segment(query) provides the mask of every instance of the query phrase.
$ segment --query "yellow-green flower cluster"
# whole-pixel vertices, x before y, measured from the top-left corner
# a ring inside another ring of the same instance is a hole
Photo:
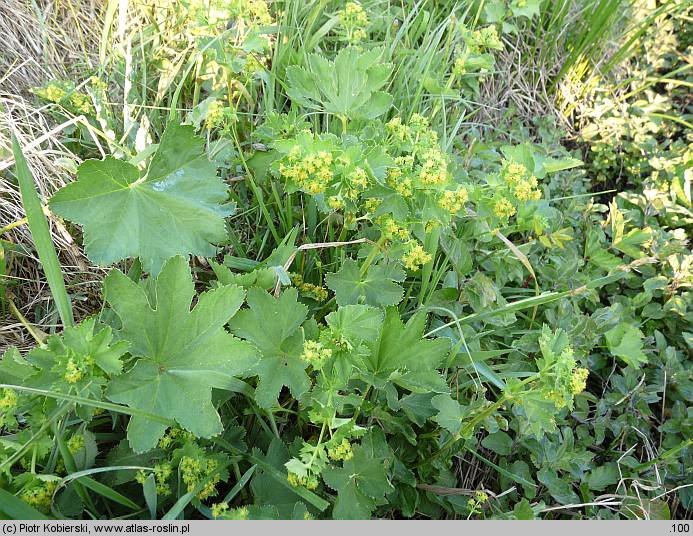
[[[76,91],[72,83],[57,81],[53,81],[43,87],[33,88],[32,92],[39,97],[47,101],[62,105],[76,113],[85,114],[89,114],[93,112],[93,105],[89,95]]]
[[[18,403],[18,396],[15,390],[8,388],[2,388],[2,397],[0,397],[0,411],[4,412],[8,412],[16,407]]]
[[[168,430],[164,436],[160,439],[158,443],[158,447],[165,450],[169,448],[177,441],[185,442],[186,441],[192,441],[196,438],[194,434],[185,430],[181,428],[174,427]]]
[[[586,384],[589,373],[588,369],[579,367],[574,369],[570,381],[570,389],[573,395],[576,395],[582,392],[586,389]]]
[[[437,134],[429,128],[427,119],[419,114],[414,114],[408,125],[404,125],[398,117],[394,118],[387,123],[386,127],[391,136],[398,141],[410,145],[410,154],[398,156],[394,161],[394,165],[388,169],[387,180],[389,185],[404,197],[411,197],[414,188],[428,188],[442,186],[450,180],[447,157],[437,144]]]
[[[346,205],[342,198],[338,195],[333,195],[335,196],[331,196],[327,199],[327,203],[330,208],[335,211],[343,210]]]
[[[272,24],[274,22],[269,10],[266,0],[233,0],[229,2],[226,0],[223,2],[229,4],[232,15],[242,18],[251,23],[264,26]]]
[[[515,197],[520,201],[525,202],[533,200],[537,200],[541,198],[541,192],[538,188],[538,181],[536,177],[530,173],[528,169],[522,164],[510,161],[506,161],[503,166],[501,173],[502,178]]]
[[[369,22],[366,12],[360,4],[356,2],[347,2],[344,8],[340,11],[338,15],[340,23],[346,35],[346,39],[349,43],[356,44],[366,39],[368,35],[366,29]]]
[[[410,176],[408,176],[404,173],[410,172],[413,164],[413,157],[409,156],[404,157],[397,157],[395,160],[395,167],[388,168],[386,178],[388,185],[403,197],[408,198],[413,195],[413,182]]]
[[[392,216],[387,215],[379,217],[376,222],[380,227],[381,233],[384,239],[389,241],[396,240],[407,240],[410,236],[409,230],[397,223]]]
[[[293,487],[304,487],[310,490],[315,490],[318,485],[318,480],[316,476],[311,474],[307,474],[304,476],[300,476],[290,471],[287,476],[287,480],[289,484]]]
[[[90,114],[93,110],[93,106],[91,100],[89,96],[83,93],[74,92],[70,97],[70,103],[75,110],[80,113],[85,114]]]
[[[0,391],[1,395],[0,398],[0,429],[4,427],[12,427],[17,425],[14,411],[17,407],[19,400],[19,398],[15,390],[9,388],[5,388]]]
[[[189,8],[188,17],[197,34],[205,34],[207,27],[223,24],[232,19],[244,25],[267,25],[272,24],[273,20],[269,12],[266,0],[190,0],[184,4]]]
[[[67,447],[70,453],[74,454],[81,450],[85,445],[85,437],[81,434],[73,434],[67,442]]]
[[[537,189],[538,183],[537,179],[534,175],[528,178],[520,180],[513,188],[513,193],[518,200],[524,202],[534,200],[539,200],[541,197],[541,191]]]
[[[488,501],[488,494],[482,491],[476,491],[473,497],[469,499],[467,504],[470,510],[470,515],[477,514],[481,512],[480,507]]]
[[[95,363],[93,357],[89,355],[85,356],[78,355],[71,351],[69,351],[67,360],[64,366],[63,379],[70,384],[74,384],[80,381],[89,374]]]
[[[107,83],[97,76],[92,76],[89,80],[90,86],[95,90],[101,93],[105,93],[107,91],[108,87]]]
[[[365,200],[364,205],[366,212],[371,214],[375,212],[382,203],[382,199],[376,198],[370,198]]]
[[[516,210],[512,203],[504,196],[499,196],[495,201],[493,207],[493,212],[495,216],[501,219],[507,219],[513,216],[516,212]]]
[[[466,40],[466,43],[472,53],[478,53],[483,51],[492,49],[497,50],[502,50],[503,46],[495,26],[487,26],[473,31]]]
[[[529,173],[527,169],[523,164],[510,161],[504,162],[503,167],[501,172],[504,180],[511,186],[515,184],[525,177]]]
[[[300,358],[317,369],[321,368],[326,360],[332,356],[332,350],[323,346],[323,344],[317,341],[309,340],[304,341],[303,350]]]
[[[219,464],[215,459],[193,458],[185,455],[180,462],[180,469],[183,481],[187,487],[187,492],[193,492],[203,480],[208,480],[197,495],[198,499],[203,500],[217,493],[216,485],[220,480],[220,475],[218,474]]]
[[[368,185],[369,181],[367,172],[361,167],[357,166],[346,178],[355,189],[361,190],[365,189]]]
[[[444,191],[438,202],[439,206],[444,210],[448,211],[452,216],[463,210],[465,204],[469,198],[467,189],[463,187],[460,187],[455,190],[448,190]]]
[[[237,520],[235,521],[248,520],[249,518],[249,511],[247,507],[244,506],[242,507],[235,508],[223,514],[223,519],[228,520]]]
[[[67,91],[62,87],[54,83],[51,83],[44,88],[33,91],[40,97],[48,101],[56,103],[60,103],[67,95]]]
[[[426,264],[432,260],[431,254],[427,253],[417,241],[413,240],[408,243],[408,248],[402,257],[402,262],[406,268],[412,271],[418,271],[420,267]]]
[[[334,461],[343,461],[350,460],[353,456],[353,452],[352,447],[350,442],[345,438],[339,443],[332,447],[328,448],[328,457]]]
[[[168,481],[173,473],[172,466],[168,463],[158,463],[153,466],[153,472],[155,479],[156,489],[157,495],[164,497],[170,494],[171,490]],[[142,484],[146,481],[147,475],[144,471],[139,471],[135,478],[138,483]]]
[[[328,297],[328,292],[325,287],[305,282],[300,274],[292,274],[291,277],[292,284],[303,294],[312,298],[319,302],[325,301]]]
[[[424,149],[435,147],[438,141],[437,133],[431,129],[427,118],[420,114],[416,113],[411,116],[409,123],[405,125],[399,117],[392,118],[386,125],[387,130],[394,140],[416,146],[416,149]]]
[[[44,513],[49,511],[52,502],[52,498],[57,486],[57,481],[50,480],[52,481],[44,481],[40,484],[29,488],[22,491],[20,495],[20,499],[34,508]]]
[[[409,129],[407,126],[403,125],[400,117],[393,117],[386,125],[388,132],[394,137],[400,141],[405,141],[409,134]]]
[[[566,407],[573,408],[574,396],[584,391],[589,372],[586,368],[578,367],[575,359],[573,350],[571,346],[565,346],[558,354],[551,349],[552,340],[546,331],[538,340],[544,357],[542,367],[548,367],[541,372],[544,385],[543,397],[554,403],[558,410]]]
[[[294,182],[298,188],[310,194],[316,195],[324,192],[333,180],[334,176],[333,156],[330,152],[324,151],[320,151],[303,155],[301,153],[300,147],[295,147],[289,153],[284,162],[280,163],[279,170],[282,176]]]
[[[211,508],[210,508],[213,519],[218,519],[228,511],[229,507],[228,503],[224,502],[212,504]]]
[[[235,121],[235,113],[231,108],[226,106],[220,100],[215,100],[209,104],[205,120],[205,124],[208,129],[223,128]]]

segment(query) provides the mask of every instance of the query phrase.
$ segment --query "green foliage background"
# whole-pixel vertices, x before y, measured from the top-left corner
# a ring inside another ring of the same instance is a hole
[[[683,2],[497,0],[482,2],[310,2],[246,0],[187,1],[150,6],[133,1],[119,20],[117,2],[107,2],[98,64],[77,83],[53,80],[33,91],[59,123],[83,115],[62,136],[79,161],[73,182],[56,192],[42,211],[19,145],[13,152],[27,218],[64,326],[47,336],[32,330],[37,346],[24,355],[9,347],[0,362],[0,515],[6,518],[132,519],[597,518],[688,518],[693,507],[691,444],[691,230],[690,7]],[[109,269],[92,315],[73,324],[70,306],[80,282],[63,281],[47,236],[45,218],[62,220],[94,264]],[[511,82],[537,88],[517,100]],[[633,15],[624,27],[622,9]]]

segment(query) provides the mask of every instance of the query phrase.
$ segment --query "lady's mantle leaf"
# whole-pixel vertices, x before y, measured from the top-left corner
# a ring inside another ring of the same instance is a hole
[[[332,331],[333,336],[338,339],[347,341],[350,345],[354,346],[363,341],[374,341],[378,338],[383,320],[383,315],[381,310],[369,306],[361,305],[348,305],[337,308],[337,311],[328,314],[325,319]]]
[[[449,339],[439,339],[429,340],[421,338],[426,321],[426,316],[422,314],[416,314],[405,324],[401,321],[397,308],[389,308],[386,312],[379,339],[371,345],[371,353],[364,361],[364,365],[368,373],[377,380],[382,381],[390,380],[400,384],[399,379],[405,377],[398,373],[421,374],[426,383],[430,383],[430,374],[440,375],[434,371],[440,367],[450,348]],[[410,379],[406,383],[403,379],[401,386],[409,389]]]
[[[88,160],[78,167],[78,179],[57,192],[50,201],[50,207],[57,214],[83,226],[86,254],[99,265],[107,265],[129,257],[139,257],[145,270],[156,274],[165,260],[178,254],[212,256],[216,249],[211,245],[227,238],[223,218],[232,212],[229,207],[222,204],[228,199],[225,184],[217,177],[215,168],[205,156],[203,139],[194,135],[192,127],[170,124],[165,131],[148,170],[144,175],[132,164],[109,157],[103,160]]]
[[[293,100],[303,106],[354,119],[372,119],[384,113],[391,107],[392,96],[379,90],[385,85],[392,70],[392,65],[380,62],[381,48],[363,52],[354,47],[346,47],[339,52],[333,62],[317,54],[310,54],[307,59],[307,68],[292,65],[286,70],[290,85],[288,93]]]
[[[251,345],[234,337],[224,329],[224,325],[237,311],[243,302],[245,292],[238,286],[224,286],[202,294],[192,312],[190,307],[195,291],[188,264],[184,257],[176,256],[165,263],[155,283],[153,297],[149,300],[144,290],[119,271],[110,272],[105,281],[105,297],[122,321],[121,337],[130,342],[130,353],[138,359],[129,371],[112,381],[107,394],[111,400],[174,420],[198,437],[209,437],[222,432],[221,420],[212,402],[211,388],[224,388],[231,377],[246,376],[258,360],[257,350]],[[134,451],[140,452],[153,448],[166,429],[165,425],[134,415],[128,425],[128,438]]]
[[[343,463],[343,467],[329,467],[324,470],[322,476],[327,485],[339,493],[333,509],[333,519],[369,519],[377,504],[393,489],[387,477],[384,460],[370,454],[365,447],[355,446],[353,452],[353,458]]]
[[[360,273],[360,268],[357,262],[347,258],[337,273],[330,273],[326,275],[326,284],[335,294],[338,306],[361,304],[376,306],[384,306],[397,305],[402,299],[404,294],[403,289],[397,282],[405,281],[405,271],[393,264],[389,265],[383,264],[370,266],[364,275]]]
[[[310,386],[305,370],[307,363],[300,358],[302,351],[304,338],[300,327],[306,318],[308,310],[306,306],[297,302],[298,295],[295,288],[287,289],[277,300],[260,288],[250,288],[247,299],[249,308],[238,313],[229,324],[231,331],[237,335],[254,343],[261,350],[262,358],[252,371],[259,379],[255,395],[257,403],[264,408],[269,408],[276,402],[283,386],[287,386],[295,398],[299,398]]]

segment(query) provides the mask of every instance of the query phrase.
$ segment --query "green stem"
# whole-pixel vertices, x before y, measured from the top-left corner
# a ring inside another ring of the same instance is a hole
[[[2,228],[0,228],[0,235],[1,235],[15,228],[23,225],[27,223],[28,222],[27,218],[23,218],[14,222],[13,222]]]
[[[382,245],[385,241],[385,239],[382,235],[379,240],[375,243],[371,251],[361,267],[360,271],[360,275],[365,275],[373,261],[377,255],[380,251]]]
[[[327,426],[326,422],[323,422],[315,450],[314,450],[309,463],[308,466],[311,467],[317,455],[318,450],[322,442],[323,437]]]
[[[525,393],[519,393],[519,395],[512,395],[505,393],[500,399],[490,406],[487,407],[460,429],[458,433],[453,435],[439,450],[435,452],[424,461],[418,464],[417,468],[429,463],[433,460],[439,457],[455,444],[458,440],[472,433],[477,424],[485,419],[514,397],[521,396]],[[538,379],[541,374],[535,374],[519,382],[518,386],[524,386]]]

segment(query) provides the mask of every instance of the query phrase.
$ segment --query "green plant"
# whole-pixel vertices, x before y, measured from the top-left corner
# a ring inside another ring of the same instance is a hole
[[[85,160],[76,170],[76,180],[55,193],[47,203],[50,218],[62,218],[91,261],[108,269],[92,315],[74,324],[65,312],[62,328],[25,353],[11,347],[0,360],[0,513],[8,517],[212,519],[409,518],[625,518],[686,516],[693,497],[690,493],[690,313],[691,257],[686,238],[687,213],[661,194],[624,192],[603,205],[591,190],[592,168],[560,144],[562,132],[544,120],[517,125],[510,114],[496,132],[467,123],[481,109],[473,101],[493,79],[503,41],[535,26],[560,28],[564,9],[541,1],[405,3],[375,18],[379,3],[277,2],[173,3],[167,19],[140,6],[134,13],[147,32],[120,33],[143,57],[101,51],[104,96],[123,90],[125,106],[117,113],[92,95],[93,110],[70,136]],[[62,314],[70,299],[60,282],[41,207],[17,145],[15,157],[29,223]],[[71,114],[73,86],[56,85],[66,93],[37,90],[57,114]],[[136,88],[105,67],[122,62],[139,65]],[[97,127],[111,154],[96,160],[96,148],[81,135]],[[664,171],[686,177],[687,156]],[[166,105],[168,114],[133,111]],[[595,35],[576,40],[584,51]],[[633,151],[648,140],[633,139]]]

